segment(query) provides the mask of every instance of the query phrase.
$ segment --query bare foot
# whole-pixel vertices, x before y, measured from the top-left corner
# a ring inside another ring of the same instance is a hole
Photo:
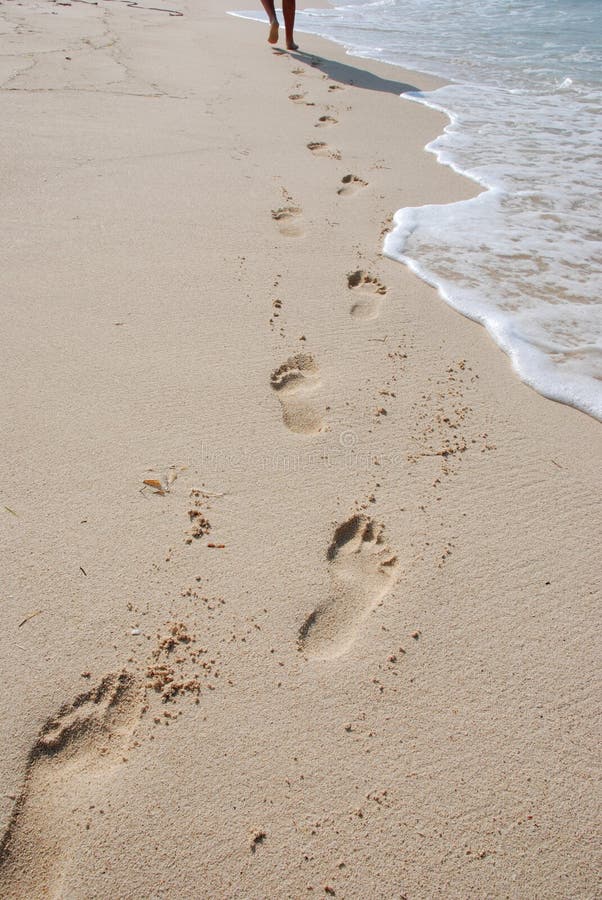
[[[286,46],[288,50],[295,51],[299,49],[299,47],[296,43],[292,42],[287,42]]]
[[[278,21],[275,21],[270,24],[270,28],[269,32],[268,41],[271,44],[276,44],[278,40],[279,32],[279,25]]]

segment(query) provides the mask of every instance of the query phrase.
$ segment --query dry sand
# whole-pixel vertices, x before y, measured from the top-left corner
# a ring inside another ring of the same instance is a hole
[[[599,723],[600,426],[576,410],[547,401],[520,383],[482,328],[458,315],[406,269],[379,255],[391,212],[403,205],[465,198],[475,190],[421,149],[444,126],[444,117],[397,98],[406,84],[428,88],[434,80],[346,56],[339,47],[300,35],[304,56],[273,53],[265,27],[226,16],[222,2],[175,3],[183,17],[115,2],[4,2],[0,4],[2,227],[2,634],[0,895],[4,898],[468,898],[593,898],[599,896],[597,808]]]

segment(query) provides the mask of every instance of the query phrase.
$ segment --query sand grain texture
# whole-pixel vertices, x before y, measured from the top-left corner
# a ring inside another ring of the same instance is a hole
[[[600,894],[598,851],[600,515],[599,497],[600,427],[585,415],[545,400],[520,383],[482,329],[448,308],[406,269],[380,256],[381,236],[399,206],[468,198],[476,190],[422,150],[445,125],[444,117],[398,98],[409,87],[428,88],[435,80],[345,55],[339,47],[301,35],[303,53],[274,53],[266,26],[229,17],[222,3],[152,5],[27,2],[0,5],[0,101],[4,128],[1,297],[3,374],[0,533],[3,551],[0,723],[1,820],[0,895],[9,898],[347,898],[592,898]]]

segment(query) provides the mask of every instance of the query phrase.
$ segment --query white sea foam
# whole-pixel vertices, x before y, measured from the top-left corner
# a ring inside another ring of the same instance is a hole
[[[343,43],[353,55],[372,57],[452,79],[452,83],[429,93],[414,92],[403,96],[446,112],[451,124],[428,148],[442,162],[478,182],[485,189],[477,198],[460,203],[398,210],[394,229],[385,239],[384,253],[405,263],[439,290],[444,299],[464,314],[482,323],[510,358],[521,378],[546,396],[573,405],[602,420],[602,232],[600,221],[602,190],[602,50],[594,42],[602,33],[602,3],[595,0],[388,0],[299,12],[298,27]]]

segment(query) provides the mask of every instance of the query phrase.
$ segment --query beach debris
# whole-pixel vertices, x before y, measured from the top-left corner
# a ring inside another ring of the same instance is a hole
[[[145,492],[146,488],[152,488],[152,493],[162,496],[170,492],[171,487],[178,477],[178,468],[173,465],[168,467],[167,471],[162,479],[154,477],[143,479],[143,487],[140,492]],[[181,472],[184,467],[180,467]]]
[[[20,628],[33,618],[41,614],[44,610],[40,609],[33,612],[28,615],[18,624],[18,628]]]
[[[137,636],[141,635],[141,629],[137,627],[133,627],[132,629],[131,627],[130,634],[133,636]]]
[[[266,831],[259,830],[252,833],[251,846],[250,848],[252,853],[256,852],[257,847],[264,843],[267,837]]]
[[[81,571],[83,575],[87,577],[87,573],[82,566],[79,566],[79,570]]]
[[[144,479],[143,482],[144,485],[155,488],[157,493],[161,493],[161,494],[165,493],[162,483],[156,479]]]
[[[4,509],[11,514],[16,517],[18,517],[18,513],[16,512],[11,508],[7,506],[4,506]]]
[[[225,549],[226,545],[222,544],[208,543],[207,546],[208,548],[221,549]]]

